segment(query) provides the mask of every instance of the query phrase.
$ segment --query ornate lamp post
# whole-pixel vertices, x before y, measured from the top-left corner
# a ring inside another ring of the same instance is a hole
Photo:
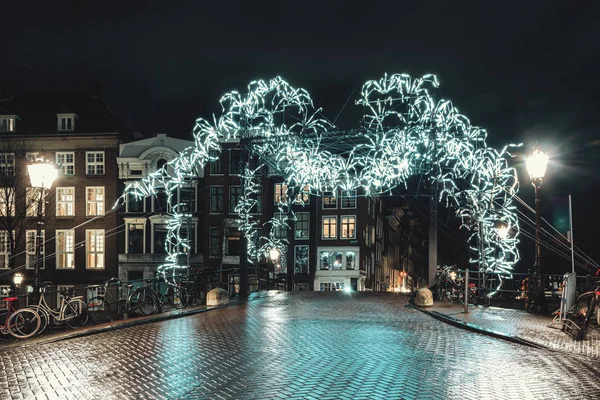
[[[42,240],[41,234],[43,223],[43,206],[47,192],[51,187],[58,174],[58,172],[54,165],[42,158],[37,158],[33,164],[28,165],[28,171],[32,187],[37,189],[39,194],[37,208],[37,221],[36,242],[35,256],[34,285],[33,295],[36,302],[39,297],[41,256]]]
[[[273,272],[269,271],[269,278],[267,286],[267,290],[271,289],[270,284],[271,272],[273,275],[274,278],[275,276],[275,269],[276,265],[279,260],[281,253],[279,249],[274,247],[270,249],[269,254],[270,259],[272,263],[272,271]]]
[[[18,296],[19,289],[22,283],[24,278],[22,274],[20,273],[15,273],[15,274],[13,277],[13,282],[15,286],[15,296]],[[17,303],[17,308],[18,306],[18,301]]]
[[[535,258],[533,276],[530,273],[528,289],[528,311],[533,312],[541,313],[546,311],[545,296],[543,284],[542,268],[541,264],[540,227],[540,189],[546,172],[547,164],[549,159],[548,155],[536,148],[533,152],[526,160],[526,164],[529,175],[535,190],[536,216],[536,241]]]

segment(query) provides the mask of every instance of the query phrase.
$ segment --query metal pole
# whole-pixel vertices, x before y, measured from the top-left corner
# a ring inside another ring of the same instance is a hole
[[[570,239],[571,245],[572,265],[572,273],[575,274],[575,270],[574,251],[574,241],[573,224],[572,209],[572,205],[571,194],[569,194],[569,202],[570,222]]]
[[[533,279],[530,285],[534,284],[530,293],[532,294],[532,300],[530,303],[530,311],[541,313],[546,311],[544,287],[543,286],[543,281],[541,259],[540,225],[541,216],[540,213],[540,205],[541,199],[540,190],[541,182],[534,182],[535,190],[536,214],[536,245],[534,269]]]
[[[467,269],[465,269],[465,277],[464,282],[465,280],[464,295],[464,312],[467,313],[468,313],[468,295],[469,275],[469,270]]]
[[[437,182],[432,182],[430,190],[430,209],[429,244],[429,254],[428,277],[428,282],[427,286],[430,287],[434,285],[437,269],[437,199]]]
[[[34,274],[34,292],[33,290],[34,299],[32,300],[36,301],[39,299],[40,277],[41,250],[42,242],[41,234],[42,230],[43,221],[42,220],[42,215],[44,195],[45,188],[39,188],[39,194],[37,212],[38,222],[37,220],[36,241],[35,257]]]

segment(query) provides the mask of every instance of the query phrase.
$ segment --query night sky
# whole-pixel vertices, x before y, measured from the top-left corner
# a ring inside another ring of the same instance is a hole
[[[472,122],[489,130],[489,144],[499,147],[507,142],[523,142],[528,150],[536,140],[553,156],[543,191],[544,199],[573,193],[576,242],[597,260],[600,219],[596,196],[600,194],[600,77],[600,1],[513,1],[491,2],[483,1],[350,2],[346,1],[249,2],[162,1],[124,2],[114,7],[108,2],[49,2],[5,7],[0,23],[4,36],[0,66],[0,83],[16,85],[17,92],[85,89],[90,79],[103,82],[105,102],[132,131],[163,132],[189,139],[195,118],[219,112],[218,98],[227,90],[243,90],[249,81],[281,75],[293,85],[306,88],[331,120],[367,79],[379,79],[384,73],[437,74],[441,83],[440,95],[453,101]],[[359,110],[350,101],[336,122],[342,128],[358,127]],[[532,204],[533,190],[522,167],[522,189],[520,195]],[[547,200],[544,213],[550,218]]]

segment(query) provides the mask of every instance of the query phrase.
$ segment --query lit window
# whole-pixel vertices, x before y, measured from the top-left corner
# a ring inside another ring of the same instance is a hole
[[[38,213],[38,209],[40,201],[39,202],[41,188],[36,188],[26,187],[26,217],[36,217]],[[45,215],[45,201],[41,201],[41,211],[42,215]]]
[[[337,197],[335,196],[335,192],[331,191],[325,191],[323,194],[323,203],[322,208],[325,209],[336,209],[337,207]]]
[[[71,216],[75,216],[74,209],[74,191],[75,193],[74,187],[58,187],[56,191],[57,204],[56,215],[60,217]]]
[[[14,153],[0,153],[0,177],[13,177],[15,174],[15,160]]]
[[[86,187],[87,197],[86,216],[99,216],[104,215],[104,187]]]
[[[275,184],[274,204],[285,203],[287,200],[287,196],[288,186],[284,184]]]
[[[337,238],[337,216],[323,216],[322,233],[322,239],[333,239]]]
[[[342,216],[341,219],[341,238],[346,239],[352,239],[356,238],[355,231],[355,227],[356,217],[354,216]]]
[[[68,176],[74,176],[74,152],[56,152],[56,163],[59,167],[63,175]]]
[[[15,188],[11,187],[0,187],[0,217],[15,216]]]
[[[296,239],[309,239],[309,223],[310,213],[306,212],[296,213],[296,218],[294,234]]]
[[[59,114],[57,115],[58,125],[57,130],[65,132],[66,131],[73,131],[74,129],[74,114]]]
[[[56,230],[56,269],[74,269],[74,230]]]
[[[86,152],[86,167],[87,175],[104,175],[105,171],[104,164],[104,152]]]
[[[10,252],[8,231],[0,231],[0,269],[5,269],[9,268],[9,256]]]
[[[26,269],[34,269],[36,260],[37,236],[37,230],[26,230]],[[40,268],[45,268],[45,231],[42,229],[40,237],[40,252],[41,264]]]
[[[39,152],[26,152],[26,160],[28,163],[35,162],[35,160],[39,158]]]
[[[300,246],[295,246],[294,268],[295,274],[309,274],[309,245],[302,245]]]
[[[223,186],[210,186],[210,213],[219,213],[223,212]]]
[[[0,132],[7,133],[16,131],[15,130],[15,117],[13,116],[1,116],[0,119]]]
[[[342,260],[344,255],[340,252],[333,252],[332,255],[332,270],[342,270],[343,268]]]
[[[86,267],[89,269],[102,269],[105,267],[104,252],[104,240],[105,238],[103,229],[99,230],[86,230],[86,248],[87,262]]]
[[[236,208],[238,204],[242,194],[242,187],[238,186],[231,186],[230,188],[229,205],[229,212],[231,213],[235,213]]]
[[[239,256],[241,253],[242,245],[241,236],[241,232],[236,228],[226,228],[226,233],[225,237],[226,239],[224,253],[225,255],[234,256]]]
[[[348,190],[348,191],[345,190],[341,192],[341,208],[344,209],[351,209],[356,208],[356,191],[352,190]]]
[[[305,185],[300,191],[300,192],[296,197],[296,203],[300,203],[302,205],[306,205],[310,204],[310,189],[309,185]]]

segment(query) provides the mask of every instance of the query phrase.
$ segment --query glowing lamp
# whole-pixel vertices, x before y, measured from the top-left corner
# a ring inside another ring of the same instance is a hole
[[[47,161],[42,158],[37,158],[35,162],[27,166],[31,184],[32,187],[37,188],[43,188],[49,191],[54,181],[58,177],[58,172],[54,165]]]
[[[531,155],[526,158],[526,164],[527,170],[533,183],[540,182],[542,181],[545,175],[548,161],[549,161],[549,156],[543,152],[536,148]]]
[[[275,263],[279,258],[280,256],[280,250],[277,248],[272,248],[269,252],[270,259]]]
[[[15,273],[15,275],[13,277],[13,282],[18,288],[22,283],[24,278],[22,274],[20,273]]]

